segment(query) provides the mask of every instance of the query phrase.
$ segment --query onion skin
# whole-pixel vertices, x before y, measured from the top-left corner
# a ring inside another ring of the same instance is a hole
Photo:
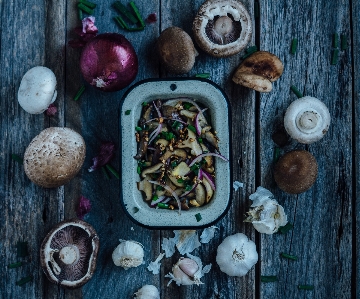
[[[106,33],[98,35],[87,43],[82,52],[80,59],[80,67],[84,78],[88,83],[101,90],[110,92],[121,90],[130,84],[135,78],[138,72],[138,59],[135,50],[131,44],[123,35],[115,33]]]

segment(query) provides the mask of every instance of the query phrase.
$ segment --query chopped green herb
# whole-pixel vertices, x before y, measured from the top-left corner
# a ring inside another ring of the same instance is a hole
[[[255,45],[253,46],[252,46],[246,49],[245,52],[248,53],[253,53],[257,51],[258,49],[256,45]]]
[[[334,49],[332,53],[331,64],[332,65],[336,65],[338,63],[338,59],[339,49]]]
[[[28,250],[28,242],[22,242],[18,241],[16,246],[17,248],[17,257],[23,258],[28,256],[29,255]]]
[[[290,87],[291,91],[293,91],[295,93],[298,98],[302,98],[303,96],[301,92],[293,85]]]
[[[190,125],[189,124],[187,128],[193,132],[196,133],[196,130],[194,126]]]
[[[113,18],[120,27],[120,28],[125,29],[129,28],[128,27],[124,20],[119,16],[117,16]]]
[[[84,92],[85,91],[85,87],[84,85],[82,86],[81,87],[76,94],[74,98],[74,101],[77,101]]]
[[[203,139],[199,137],[198,139],[197,139],[199,143],[203,143]]]
[[[138,23],[138,21],[134,15],[133,14],[133,13],[128,10],[120,1],[117,1],[113,3],[113,7],[120,13],[121,13],[128,18],[130,22],[134,24]]]
[[[347,49],[348,47],[347,37],[346,35],[342,35],[340,36],[341,40],[341,50],[343,51]]]
[[[293,229],[294,226],[290,223],[289,222],[284,226],[279,227],[278,232],[282,234],[286,234],[288,232],[292,229]]]
[[[202,218],[200,213],[196,213],[198,214],[195,214],[195,217],[197,221],[198,223]]]
[[[165,188],[159,185],[157,185],[156,188],[157,191],[163,191],[164,189]]]
[[[298,285],[298,289],[305,290],[314,290],[314,286],[312,285]]]
[[[108,170],[118,179],[120,178],[120,175],[119,174],[111,165],[107,164],[105,166],[107,169]]]
[[[78,16],[80,21],[84,20],[83,19],[83,11],[82,10],[78,8]]]
[[[185,102],[184,101],[183,106],[185,110],[189,110],[193,105],[191,103]]]
[[[157,206],[158,208],[165,209],[169,209],[169,205],[165,203],[158,203]]]
[[[133,209],[134,214],[135,212],[136,214],[139,210],[139,208],[135,207]]]
[[[83,4],[92,9],[94,9],[97,5],[95,3],[85,0],[79,0],[79,2]]]
[[[200,168],[200,164],[198,163],[196,163],[190,167],[190,170],[193,171],[198,170]]]
[[[21,286],[33,280],[33,276],[31,275],[26,277],[25,277],[16,282],[16,285]]]
[[[280,149],[279,147],[275,147],[274,150],[273,157],[273,161],[275,164],[278,160],[280,156]]]
[[[162,132],[163,137],[167,140],[170,141],[174,138],[175,138],[175,135],[171,132]]]
[[[21,267],[23,264],[24,266],[24,263],[20,261],[20,262],[13,263],[8,265],[7,267],[10,269]]]
[[[334,33],[332,39],[332,44],[333,48],[338,48],[339,44],[339,35],[336,33]]]
[[[170,126],[176,130],[177,128],[178,130],[178,128],[180,124],[181,123],[177,121],[173,121],[175,122]]]
[[[125,113],[125,115],[130,115],[131,111],[132,110],[126,110]]]
[[[23,159],[19,156],[15,154],[11,154],[11,158],[15,161],[21,164],[23,164]]]
[[[277,276],[261,276],[261,282],[274,282],[278,281],[278,280]]]
[[[106,179],[110,180],[111,178],[108,173],[105,167],[101,167],[103,173],[106,178]]]
[[[145,27],[145,23],[140,14],[138,9],[133,1],[132,1],[129,3],[133,10],[138,20],[140,21],[141,27]]]
[[[157,195],[153,195],[152,200],[153,201],[159,200],[158,199],[159,197]]]
[[[82,3],[78,3],[77,7],[83,11],[84,12],[90,15],[93,15],[93,10]]]
[[[292,38],[291,47],[291,54],[295,54],[297,50],[298,43],[298,39],[294,38],[293,40]]]
[[[138,126],[136,126],[135,129],[137,131],[142,131],[142,128]]]
[[[210,77],[210,73],[198,73],[200,74],[196,74],[195,77],[199,78],[203,78],[208,79]]]
[[[143,106],[147,106],[149,104],[146,102],[142,102],[141,106],[142,105]]]
[[[186,185],[185,188],[186,191],[190,191],[192,189],[192,185]]]
[[[207,163],[205,159],[203,157],[201,161],[200,160],[200,165],[203,165]]]
[[[184,179],[180,178],[181,179],[177,179],[177,182],[181,184],[182,183],[184,183]]]
[[[174,161],[171,163],[171,167],[174,168],[178,165],[178,161]]]
[[[297,256],[284,253],[280,253],[280,256],[284,258],[289,259],[296,261],[298,259]]]

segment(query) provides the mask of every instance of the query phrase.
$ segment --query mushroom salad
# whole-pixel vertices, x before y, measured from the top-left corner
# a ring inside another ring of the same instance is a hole
[[[151,207],[157,208],[187,210],[191,207],[199,207],[211,202],[215,189],[215,178],[214,157],[218,157],[226,161],[228,160],[220,154],[218,144],[219,140],[209,121],[207,108],[199,106],[192,98],[175,98],[164,100],[158,100],[143,104],[141,116],[135,129],[138,146],[138,151],[134,157],[138,162],[137,171],[141,179],[137,184],[138,189],[144,193],[144,198]]]

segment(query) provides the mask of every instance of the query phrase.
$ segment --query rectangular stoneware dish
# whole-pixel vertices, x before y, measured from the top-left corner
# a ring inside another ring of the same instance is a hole
[[[174,79],[150,79],[139,82],[130,88],[123,97],[120,110],[121,189],[121,200],[125,213],[136,223],[147,228],[156,229],[183,229],[207,227],[212,225],[223,217],[230,207],[232,195],[232,187],[231,154],[230,150],[231,136],[230,105],[225,93],[213,82],[205,79],[190,79],[176,78]],[[143,102],[149,102],[159,99],[169,99],[177,97],[190,97],[203,106],[207,107],[210,114],[211,124],[220,140],[219,145],[219,150],[222,155],[229,159],[229,163],[215,157],[216,190],[213,197],[209,203],[200,207],[193,207],[186,211],[181,211],[180,215],[177,210],[158,209],[152,208],[144,201],[142,193],[137,188],[137,182],[141,181],[137,170],[138,161],[133,158],[137,152],[137,143],[135,137],[135,129],[141,114]],[[201,216],[201,220],[196,216],[199,212]]]

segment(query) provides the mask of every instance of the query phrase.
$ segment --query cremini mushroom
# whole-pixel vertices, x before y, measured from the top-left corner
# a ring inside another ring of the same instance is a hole
[[[56,86],[57,83],[55,75],[49,68],[41,66],[36,66],[27,71],[23,77],[21,81],[20,86],[18,92],[18,101],[21,107],[27,112],[33,114],[39,114],[45,111],[49,106],[49,105],[55,101],[57,95]]]
[[[318,171],[318,166],[315,158],[312,154],[305,150],[294,150],[287,153],[281,157],[275,165],[274,170],[274,178],[279,188],[288,193],[293,194],[298,194],[304,192],[309,189],[313,185],[316,180]]]
[[[233,82],[253,89],[260,92],[270,92],[272,89],[272,82],[276,81],[282,74],[284,67],[280,59],[275,55],[269,52],[265,51],[257,51],[245,59],[240,65],[235,72],[232,78]]]
[[[145,175],[145,178],[139,182],[137,182],[137,186],[138,190],[142,191],[145,193],[145,197],[146,201],[147,201],[151,200],[152,196],[152,192],[153,192],[152,188],[152,184],[148,181],[152,179],[151,178],[149,175]]]
[[[329,128],[331,119],[329,111],[325,104],[316,98],[308,96],[296,100],[290,104],[285,114],[284,121],[284,126],[289,135],[294,139],[303,144],[310,144],[319,140],[325,135]]]
[[[71,220],[60,222],[48,233],[41,244],[40,253],[40,259],[42,268],[45,274],[50,281],[61,286],[71,289],[79,288],[90,280],[95,270],[97,257],[99,246],[99,239],[97,233],[91,225],[79,219],[71,219]]]
[[[29,179],[36,184],[46,188],[54,188],[63,185],[72,179],[82,167],[85,157],[86,148],[84,140],[81,135],[69,128],[55,127],[51,127],[44,130],[31,141],[24,154],[24,170]]]
[[[161,32],[157,42],[157,46],[161,61],[165,68],[170,72],[180,74],[187,73],[192,69],[195,62],[195,58],[198,54],[190,37],[185,31],[178,27],[170,27]]]
[[[199,142],[198,142],[196,134],[192,131],[187,129],[187,138],[181,142],[176,143],[176,147],[181,148],[188,148],[192,150],[193,154],[197,156],[203,153],[202,149]]]
[[[252,32],[251,19],[249,14],[243,4],[235,0],[208,0],[201,5],[193,23],[193,28],[194,38],[199,47],[209,54],[216,57],[225,57],[233,55],[239,52],[246,47],[251,38]]]

